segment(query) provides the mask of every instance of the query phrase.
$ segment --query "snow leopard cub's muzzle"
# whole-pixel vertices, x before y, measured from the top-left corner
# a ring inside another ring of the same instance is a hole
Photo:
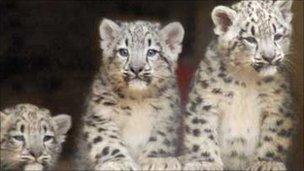
[[[270,42],[267,43],[261,44],[260,43],[260,48],[255,54],[252,61],[252,65],[255,70],[260,73],[264,75],[271,75],[275,73],[276,73],[278,67],[280,67],[282,63],[284,58],[284,54],[283,51],[278,48],[274,43]]]
[[[129,66],[124,69],[123,76],[125,81],[129,84],[138,83],[145,84],[146,86],[150,84],[152,80],[152,72],[151,67],[145,64],[135,65],[137,64],[129,64]]]
[[[35,146],[34,148],[28,149],[24,149],[22,150],[21,161],[25,162],[26,163],[38,163],[44,166],[47,166],[50,161],[51,161],[52,157],[52,156],[48,154],[43,152],[43,150],[39,149],[38,150]]]
[[[261,72],[267,70],[276,70],[278,66],[279,68],[281,65],[283,60],[283,56],[285,56],[281,53],[271,52],[270,53],[264,52],[260,52],[257,58],[256,56],[253,61],[252,65],[257,72]]]

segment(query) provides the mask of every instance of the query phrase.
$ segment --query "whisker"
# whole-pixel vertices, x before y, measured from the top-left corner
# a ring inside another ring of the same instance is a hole
[[[157,75],[151,75],[152,77],[165,79],[168,78],[176,78],[176,76],[171,76]]]
[[[292,73],[292,74],[296,73],[296,71],[294,67],[294,63],[290,61],[285,59],[282,63],[282,67],[284,67],[287,71]]]

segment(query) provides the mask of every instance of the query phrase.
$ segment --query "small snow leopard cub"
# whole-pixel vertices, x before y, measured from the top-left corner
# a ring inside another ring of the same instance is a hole
[[[241,1],[229,8],[224,6],[216,6],[212,13],[212,18],[215,25],[214,31],[218,38],[209,45],[206,55],[195,75],[194,84],[191,91],[184,118],[184,170],[217,170],[228,169],[239,170],[243,169],[254,170],[284,170],[288,151],[291,145],[294,115],[291,104],[292,100],[290,96],[289,85],[284,67],[285,55],[289,53],[289,46],[292,29],[291,23],[292,17],[291,9],[292,1]]]
[[[181,167],[178,161],[174,156],[176,152],[177,130],[179,123],[179,94],[177,88],[175,72],[178,56],[181,51],[181,45],[184,34],[184,30],[181,24],[174,22],[162,28],[159,24],[144,21],[126,22],[117,23],[104,18],[100,26],[101,48],[103,52],[102,64],[93,84],[91,90],[87,103],[87,111],[83,119],[83,133],[80,144],[81,156],[85,164],[81,163],[84,169],[107,170],[132,170],[136,169],[151,170],[175,170]]]
[[[62,145],[65,139],[66,134],[71,126],[71,120],[70,116],[64,114],[52,117],[51,118],[49,110],[43,108],[39,108],[30,104],[20,104],[4,110],[0,113],[1,129],[0,138],[0,143],[1,151],[0,149],[1,161],[0,166],[1,170],[45,170],[52,169],[61,151]]]

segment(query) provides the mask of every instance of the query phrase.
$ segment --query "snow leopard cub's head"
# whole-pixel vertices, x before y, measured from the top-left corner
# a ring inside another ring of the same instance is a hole
[[[226,54],[223,56],[229,56],[226,60],[234,66],[238,66],[252,68],[263,76],[275,74],[279,65],[283,64],[284,57],[289,54],[289,47],[292,28],[291,22],[292,18],[291,5],[292,7],[292,0],[263,0],[261,1],[242,1],[234,5],[230,8],[225,6],[219,6],[215,7],[212,13],[212,19],[215,24],[215,33],[218,37],[219,47]]]
[[[31,104],[20,104],[6,109],[0,112],[1,129],[0,136],[0,143],[1,169],[16,170],[22,169],[29,170],[36,170],[49,169],[53,167],[61,151],[63,142],[64,142],[66,134],[71,126],[71,120],[70,116],[64,114],[52,117],[48,109],[40,108]]]
[[[165,86],[168,82],[174,78],[177,60],[182,47],[181,45],[184,35],[184,30],[181,24],[177,22],[173,22],[162,28],[159,24],[145,21],[125,22],[118,23],[104,18],[99,28],[101,40],[101,48],[103,51],[103,62],[104,72],[106,72],[112,85],[119,89],[126,89],[134,91],[145,91],[149,89],[160,89]]]

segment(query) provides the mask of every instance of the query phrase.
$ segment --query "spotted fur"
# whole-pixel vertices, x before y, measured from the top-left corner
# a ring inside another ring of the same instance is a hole
[[[48,109],[40,108],[30,104],[20,104],[6,109],[0,113],[1,119],[1,135],[0,139],[1,153],[1,170],[14,170],[18,169],[31,170],[43,170],[51,169],[54,165],[61,151],[63,142],[64,142],[66,134],[71,125],[71,118],[67,115],[59,115],[52,118]]]
[[[220,170],[227,169],[238,170],[242,169],[255,170],[284,170],[288,151],[291,145],[291,138],[294,130],[292,104],[286,70],[284,64],[289,53],[289,46],[292,29],[290,24],[292,17],[290,9],[292,1],[242,1],[230,7],[220,6],[215,7],[212,13],[212,18],[215,24],[214,31],[218,38],[209,45],[204,59],[197,70],[184,117],[184,170]]]
[[[183,37],[184,31],[182,27],[179,23],[173,23],[169,24],[163,28],[158,24],[144,21],[126,22],[117,23],[105,18],[100,25],[101,47],[103,51],[102,64],[93,84],[87,103],[88,107],[85,115],[83,119],[84,126],[82,130],[82,134],[80,146],[83,169],[108,170],[130,170],[139,169],[150,170],[177,169],[181,166],[175,157],[179,110],[179,94],[177,90],[175,74],[177,57],[181,50],[181,44]]]

